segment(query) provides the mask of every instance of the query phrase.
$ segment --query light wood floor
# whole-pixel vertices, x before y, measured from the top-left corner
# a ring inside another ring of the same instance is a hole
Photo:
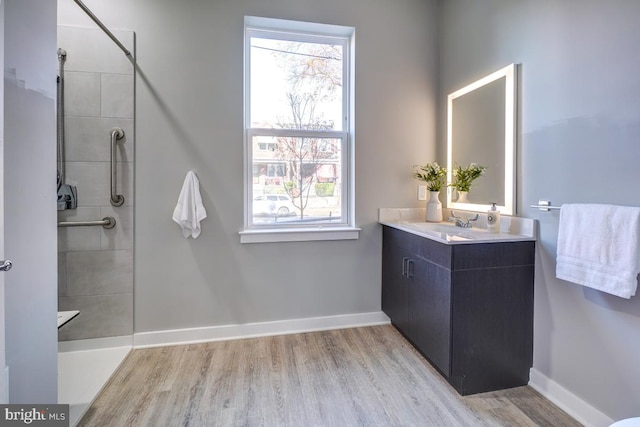
[[[85,426],[396,426],[403,425],[426,426],[580,426],[574,420],[528,386],[508,390],[461,397],[392,326],[371,327],[161,348],[133,350],[78,425]]]

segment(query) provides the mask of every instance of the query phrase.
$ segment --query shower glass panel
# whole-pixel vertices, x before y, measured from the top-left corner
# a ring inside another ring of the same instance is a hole
[[[59,271],[59,311],[79,310],[80,314],[59,329],[59,341],[71,344],[80,340],[103,339],[107,346],[130,345],[133,332],[133,228],[134,116],[134,64],[99,28],[58,26],[58,47],[66,52],[64,67],[64,158],[65,184],[76,188],[77,208],[58,211],[58,222],[93,221],[112,216],[116,221],[116,227],[108,229],[99,226],[85,227],[62,227],[58,229]],[[121,206],[111,206],[111,131],[115,128],[123,129],[125,137],[116,148],[117,193],[124,195],[125,203]],[[134,32],[113,30],[114,34],[133,52]]]

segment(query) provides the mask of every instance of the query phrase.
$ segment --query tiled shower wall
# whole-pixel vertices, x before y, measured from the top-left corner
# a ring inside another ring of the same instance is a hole
[[[133,331],[133,244],[134,100],[134,67],[121,50],[99,29],[58,26],[58,47],[67,51],[65,67],[65,137],[66,183],[77,186],[78,209],[58,212],[58,221],[99,220],[107,216],[115,217],[116,227],[108,230],[98,226],[58,228],[59,281],[59,311],[80,310],[80,315],[59,329],[59,341],[132,335]],[[125,196],[125,205],[113,208],[110,203],[110,130],[115,127],[123,128],[126,137],[118,143],[117,158],[117,193]],[[134,33],[128,31],[112,31],[133,53]]]

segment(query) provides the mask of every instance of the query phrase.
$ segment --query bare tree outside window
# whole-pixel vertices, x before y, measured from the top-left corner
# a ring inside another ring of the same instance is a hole
[[[288,85],[286,95],[286,99],[290,109],[286,116],[279,116],[276,125],[282,129],[331,130],[336,126],[334,120],[328,119],[321,109],[322,105],[336,100],[341,95],[342,77],[342,51],[341,46],[280,41],[280,48],[272,50],[272,54],[287,76]],[[288,163],[287,178],[283,184],[286,192],[292,198],[293,204],[300,210],[300,218],[304,219],[304,213],[309,201],[311,190],[318,181],[317,171],[325,161],[334,157],[332,151],[326,149],[326,138],[278,137],[276,147],[276,157]]]

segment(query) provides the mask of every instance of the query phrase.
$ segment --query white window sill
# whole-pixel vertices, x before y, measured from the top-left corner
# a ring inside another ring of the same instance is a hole
[[[248,229],[239,232],[241,243],[257,243],[280,242],[326,241],[329,240],[353,240],[359,238],[360,228],[350,227],[316,227],[318,228],[262,229]]]

